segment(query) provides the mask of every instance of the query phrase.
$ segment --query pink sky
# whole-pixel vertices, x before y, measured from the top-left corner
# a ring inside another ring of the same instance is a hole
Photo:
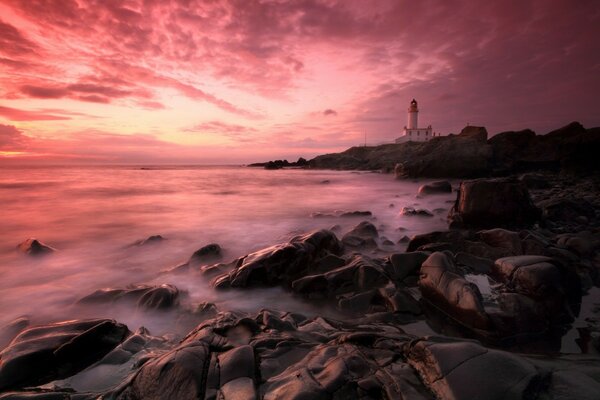
[[[124,0],[2,0],[0,7],[0,162],[205,163],[242,163],[278,158],[312,157],[325,152],[339,151],[362,142],[366,133],[370,145],[393,141],[405,124],[407,104],[414,96],[421,106],[420,123],[443,133],[456,132],[467,124],[486,126],[491,133],[530,128],[541,134],[577,119],[587,127],[600,126],[600,5],[596,0],[482,1],[303,0],[293,1]]]

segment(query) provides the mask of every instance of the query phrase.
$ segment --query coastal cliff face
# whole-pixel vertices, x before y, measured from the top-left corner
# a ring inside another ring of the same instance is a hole
[[[486,128],[469,126],[463,129],[460,134],[434,138],[427,142],[412,142],[366,147],[353,147],[343,152],[321,155],[308,162],[309,167],[346,170],[380,170],[386,172],[394,171],[398,177],[459,178],[470,178],[492,176],[500,176],[540,169],[550,169],[554,171],[582,174],[591,174],[599,171],[595,157],[600,151],[600,128],[585,129],[581,124],[574,122],[566,126],[544,135],[537,135],[530,130],[502,132],[488,139]]]

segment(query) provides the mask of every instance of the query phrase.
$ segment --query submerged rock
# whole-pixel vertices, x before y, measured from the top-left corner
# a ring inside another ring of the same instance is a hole
[[[158,285],[160,286],[140,285],[131,286],[121,289],[101,289],[96,291],[89,295],[84,297],[77,302],[80,304],[122,303],[135,304],[137,308],[148,310],[162,310],[174,307],[178,304],[180,293],[178,289],[174,286],[169,284]]]
[[[461,182],[457,199],[449,214],[450,226],[468,228],[529,227],[539,220],[542,212],[534,205],[524,184],[521,182],[510,179],[478,179]]]
[[[157,244],[162,242],[167,239],[160,235],[154,235],[147,237],[148,238],[138,240],[133,243],[132,246],[147,246]]]
[[[193,253],[190,258],[189,263],[199,263],[213,260],[218,259],[222,256],[222,250],[219,244],[215,243],[211,243],[202,247]]]
[[[422,185],[418,190],[418,195],[425,195],[438,194],[451,193],[452,191],[452,187],[449,181],[436,181],[428,184]]]
[[[423,209],[416,209],[412,207],[403,207],[400,212],[400,215],[407,216],[416,216],[433,217],[433,215],[430,211]]]
[[[0,390],[30,386],[35,386],[73,375],[99,360],[124,340],[130,333],[125,325],[106,319],[69,321],[28,328],[19,334],[0,354]]]
[[[45,255],[56,252],[56,249],[41,242],[34,238],[29,238],[17,246],[18,251],[31,256],[38,256]]]

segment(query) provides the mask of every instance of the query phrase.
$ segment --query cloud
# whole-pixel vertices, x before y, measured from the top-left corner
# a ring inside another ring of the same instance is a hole
[[[72,113],[66,112],[62,112],[59,110],[54,110],[50,111],[46,110],[30,111],[23,110],[7,107],[0,106],[0,116],[4,117],[9,120],[14,121],[37,121],[60,120],[67,120],[71,119],[70,114],[72,115]],[[65,115],[58,115],[63,114]]]
[[[240,141],[248,140],[252,138],[254,134],[258,132],[257,129],[251,127],[234,124],[230,124],[219,121],[208,121],[206,122],[200,123],[190,127],[183,129],[183,132],[191,133],[212,134]]]
[[[467,123],[486,125],[490,132],[529,127],[541,133],[576,119],[588,126],[600,125],[596,97],[600,90],[600,34],[600,14],[595,1],[581,0],[575,8],[571,1],[513,0],[502,2],[384,0],[369,2],[350,0],[257,1],[231,0],[212,1],[192,0],[130,0],[123,2],[92,0],[4,0],[2,8],[8,12],[0,23],[0,99],[47,103],[56,110],[73,101],[110,104],[106,112],[114,110],[116,122],[106,121],[94,127],[109,130],[123,126],[121,106],[136,108],[136,121],[154,120],[157,114],[168,116],[156,126],[155,132],[183,131],[217,135],[244,142],[243,151],[249,151],[249,141],[280,152],[286,142],[332,150],[366,135],[375,142],[393,140],[405,124],[407,103],[415,96],[421,108],[419,121],[443,132],[456,132]],[[15,104],[3,104],[0,114],[13,120],[78,119],[65,113],[17,110]],[[194,120],[199,117],[209,122],[187,128]],[[318,135],[308,127],[319,120]],[[283,130],[291,134],[280,141]],[[174,120],[181,121],[181,126],[172,126]]]
[[[10,125],[6,125],[0,124],[0,150],[7,151],[20,151],[26,149],[30,140],[27,136],[23,135],[21,131],[14,126]]]

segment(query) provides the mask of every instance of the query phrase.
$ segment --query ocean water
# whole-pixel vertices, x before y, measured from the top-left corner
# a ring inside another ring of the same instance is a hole
[[[300,312],[310,315],[323,312],[279,289],[216,292],[199,276],[171,275],[160,272],[186,261],[196,249],[210,243],[218,243],[224,250],[223,263],[316,229],[337,227],[339,237],[363,220],[371,220],[378,228],[381,235],[396,243],[401,237],[446,228],[446,215],[454,194],[416,198],[417,188],[426,181],[399,181],[386,174],[291,169],[274,171],[243,167],[164,167],[112,166],[108,167],[40,167],[0,169],[0,325],[21,316],[28,316],[34,324],[84,317],[111,317],[127,324],[132,331],[144,325],[154,334],[185,333],[183,326],[178,333],[177,319],[109,305],[85,308],[73,306],[77,300],[97,289],[147,283],[171,283],[187,293],[182,301],[190,308],[204,301],[214,302],[222,310],[258,310],[265,307]],[[17,252],[16,245],[32,236],[60,251],[47,257],[31,258]],[[371,218],[312,217],[314,213],[332,213],[337,210],[345,211],[368,210],[374,214]],[[409,217],[398,214],[404,205],[435,210],[435,217]],[[168,239],[154,246],[132,247],[134,241],[159,234]],[[404,244],[385,247],[378,255],[405,250]]]

